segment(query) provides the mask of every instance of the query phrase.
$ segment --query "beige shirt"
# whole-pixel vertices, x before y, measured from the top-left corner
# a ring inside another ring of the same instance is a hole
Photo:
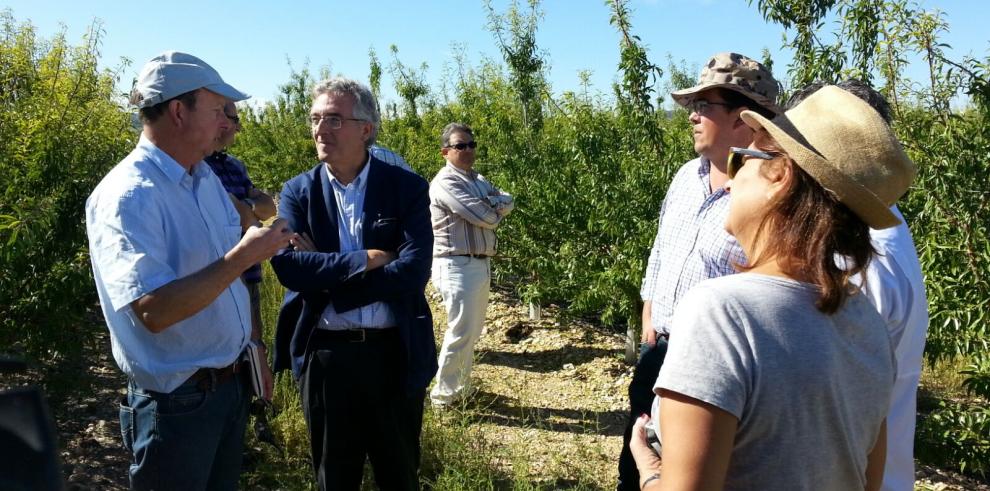
[[[474,255],[495,256],[497,243],[495,229],[504,217],[512,211],[514,204],[511,196],[497,189],[481,175],[474,171],[464,171],[447,162],[432,180],[429,193],[431,202],[430,207],[434,237],[433,257],[460,255]]]

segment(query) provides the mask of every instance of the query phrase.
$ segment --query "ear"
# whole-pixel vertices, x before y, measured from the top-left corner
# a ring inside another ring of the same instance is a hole
[[[374,127],[373,123],[365,122],[362,129],[362,141],[367,142],[371,136],[373,131]]]
[[[768,191],[767,195],[768,199],[772,199],[780,195],[790,187],[792,182],[795,177],[793,168],[791,162],[780,162],[779,164],[767,166],[763,170],[763,175],[769,182]]]
[[[751,132],[753,131],[741,118],[741,113],[749,109],[744,106],[732,110],[734,116],[733,125],[733,130],[740,130],[745,129]]]
[[[188,108],[177,99],[173,99],[168,103],[166,112],[167,116],[173,124],[178,127],[181,127],[188,117]]]
[[[443,157],[446,157],[450,149],[447,147],[442,147],[440,150],[440,152]]]

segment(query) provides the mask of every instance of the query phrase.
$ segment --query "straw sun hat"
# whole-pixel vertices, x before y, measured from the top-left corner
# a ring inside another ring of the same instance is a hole
[[[740,118],[755,131],[763,127],[799,166],[825,188],[832,192],[871,228],[880,229],[896,226],[901,222],[890,210],[890,206],[905,193],[916,174],[916,167],[906,154],[887,124],[873,108],[853,94],[834,86],[826,86],[809,96],[801,103],[771,121],[752,111],[743,111]]]

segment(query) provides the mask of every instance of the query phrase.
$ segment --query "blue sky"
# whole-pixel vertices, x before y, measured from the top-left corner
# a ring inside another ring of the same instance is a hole
[[[7,0],[17,21],[31,20],[42,37],[50,37],[64,25],[70,42],[77,45],[90,23],[97,18],[103,21],[102,64],[115,67],[123,56],[132,62],[122,75],[127,86],[146,60],[166,49],[184,50],[205,59],[231,84],[253,95],[256,102],[272,99],[279,84],[288,81],[289,59],[298,70],[307,62],[314,71],[329,64],[332,71],[366,82],[369,73],[368,50],[373,47],[385,66],[391,61],[390,44],[398,45],[400,60],[408,67],[428,63],[428,81],[438,85],[459,46],[472,66],[486,58],[501,60],[492,34],[486,29],[487,15],[482,1],[295,1],[278,2],[214,0],[156,2],[105,0]],[[715,52],[733,50],[759,59],[763,47],[771,50],[778,78],[785,78],[790,52],[781,50],[782,29],[764,21],[755,7],[742,0],[631,0],[633,30],[648,47],[651,61],[666,67],[668,54],[697,67]],[[555,92],[579,89],[579,70],[590,70],[593,89],[607,94],[617,73],[618,35],[609,23],[610,11],[603,0],[544,0],[541,6],[544,14],[536,40],[549,61],[551,82]],[[971,0],[920,1],[923,8],[944,10],[950,29],[942,40],[953,47],[950,53],[957,59],[968,53],[984,59],[990,52],[985,25],[990,18],[990,2]],[[383,82],[383,99],[396,99],[387,70]],[[908,75],[917,78],[926,73],[918,66],[909,69]],[[508,0],[492,0],[497,10],[505,10]]]

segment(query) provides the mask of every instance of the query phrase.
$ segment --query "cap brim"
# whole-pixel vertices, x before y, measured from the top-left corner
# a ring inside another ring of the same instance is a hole
[[[201,87],[224,97],[234,102],[237,102],[245,100],[251,97],[251,96],[238,90],[226,83],[220,84],[213,84]]]
[[[742,120],[754,130],[765,129],[793,160],[799,166],[825,188],[835,194],[841,202],[847,206],[868,225],[875,230],[898,226],[901,222],[881,199],[868,189],[845,175],[818,153],[807,141],[800,132],[785,115],[780,115],[772,120],[752,111],[744,111],[741,115]]]
[[[736,84],[719,82],[706,82],[687,89],[671,92],[671,96],[675,102],[683,107],[687,107],[691,102],[695,100],[697,94],[703,91],[719,88],[733,91],[741,94],[751,99],[762,106],[777,114],[783,113],[783,109],[774,102],[762,95],[749,91],[743,89]]]

